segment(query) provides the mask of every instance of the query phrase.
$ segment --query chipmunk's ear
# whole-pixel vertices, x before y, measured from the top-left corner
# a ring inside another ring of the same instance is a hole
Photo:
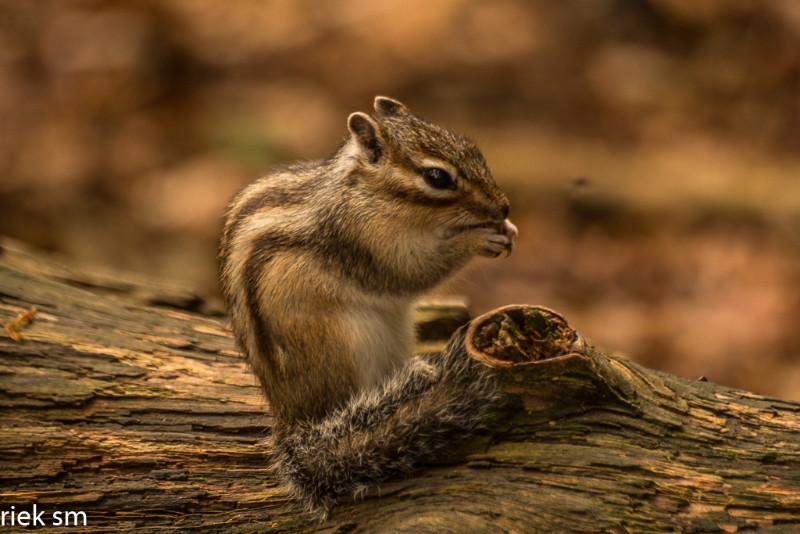
[[[382,143],[379,137],[378,126],[373,119],[364,113],[360,112],[355,112],[350,115],[348,119],[348,128],[367,157],[368,161],[373,164],[377,163],[380,159],[383,153]]]
[[[408,108],[399,101],[383,96],[376,96],[374,103],[375,110],[379,116],[388,117],[409,114],[410,112]]]

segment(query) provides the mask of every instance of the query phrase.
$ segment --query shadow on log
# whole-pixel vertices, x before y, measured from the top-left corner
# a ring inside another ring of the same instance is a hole
[[[513,305],[470,321],[463,353],[493,368],[506,399],[494,414],[490,430],[459,447],[442,464],[426,466],[409,478],[389,482],[364,497],[338,506],[329,522],[316,526],[289,503],[268,472],[271,421],[255,381],[240,359],[218,309],[183,287],[65,264],[5,239],[0,242],[0,322],[5,324],[34,305],[38,309],[32,324],[20,326],[20,342],[0,333],[0,511],[30,511],[35,502],[47,532],[77,531],[55,524],[54,512],[85,512],[88,532],[181,530],[203,532],[583,532],[800,532],[800,405],[656,372],[599,352],[585,343],[558,314],[541,308]],[[448,335],[467,319],[463,306],[431,304],[419,309],[420,351],[441,350]]]

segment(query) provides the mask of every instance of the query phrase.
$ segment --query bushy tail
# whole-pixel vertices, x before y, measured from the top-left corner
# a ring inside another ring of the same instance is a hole
[[[422,462],[433,460],[446,447],[464,438],[485,425],[486,416],[499,397],[488,372],[463,352],[465,328],[461,328],[453,337],[441,355],[414,358],[405,368],[399,371],[380,388],[358,394],[344,407],[317,423],[302,423],[278,430],[275,437],[275,470],[291,493],[307,506],[309,511],[320,519],[326,518],[328,509],[342,496],[356,494],[391,477],[408,473]]]

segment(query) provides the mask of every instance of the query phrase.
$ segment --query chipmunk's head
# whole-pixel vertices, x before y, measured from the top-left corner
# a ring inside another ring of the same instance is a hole
[[[359,175],[369,182],[379,201],[394,202],[397,206],[395,213],[427,227],[438,239],[463,241],[471,236],[476,254],[495,256],[504,250],[511,251],[511,239],[516,233],[516,228],[508,221],[509,201],[496,184],[481,152],[472,141],[412,114],[406,106],[396,100],[379,96],[374,103],[376,117],[359,112],[351,114],[347,122],[351,137],[349,144],[351,157],[358,159]],[[486,239],[477,239],[476,234],[498,233],[508,237],[508,245],[500,248],[483,246]]]

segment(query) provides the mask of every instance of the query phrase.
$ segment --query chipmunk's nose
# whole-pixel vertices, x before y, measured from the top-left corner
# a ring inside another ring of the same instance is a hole
[[[508,218],[510,206],[507,200],[503,200],[499,203],[484,205],[483,211],[485,215],[491,219],[491,221],[499,225]]]
[[[508,202],[504,202],[497,208],[491,210],[488,213],[492,220],[497,223],[501,223],[508,218],[509,210],[510,208]]]

